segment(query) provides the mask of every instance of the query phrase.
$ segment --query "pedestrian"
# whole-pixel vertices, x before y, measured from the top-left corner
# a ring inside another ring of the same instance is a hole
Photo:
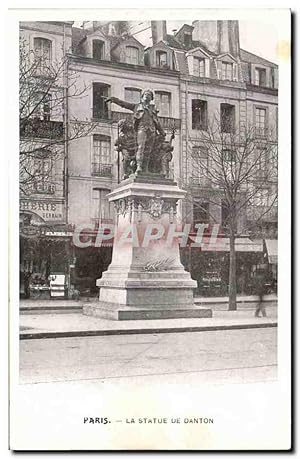
[[[263,317],[266,317],[266,309],[264,304],[263,299],[265,292],[265,278],[263,274],[264,273],[260,273],[255,276],[256,285],[256,289],[259,300],[257,304],[255,313],[255,317],[259,317],[259,316],[261,312]]]

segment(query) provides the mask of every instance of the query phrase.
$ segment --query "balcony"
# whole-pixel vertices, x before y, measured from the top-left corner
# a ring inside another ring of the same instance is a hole
[[[21,120],[20,125],[20,136],[23,137],[48,138],[46,139],[62,139],[64,131],[63,126],[63,122],[54,121],[46,120],[42,120],[38,118],[31,118],[33,119]]]
[[[106,164],[92,163],[92,174],[93,176],[104,177],[112,177],[112,164]]]
[[[158,117],[159,121],[164,130],[180,129],[181,125],[181,120],[179,119],[168,117]],[[133,120],[133,116],[132,113],[124,112],[112,111],[111,114],[111,118],[113,123],[118,122],[123,119],[132,120]]]
[[[204,177],[190,177],[190,186],[194,187],[203,188],[210,188],[210,181],[208,178]]]

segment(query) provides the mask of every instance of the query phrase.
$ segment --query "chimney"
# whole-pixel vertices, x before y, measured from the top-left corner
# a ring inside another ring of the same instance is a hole
[[[151,21],[152,40],[153,44],[153,45],[157,43],[166,39],[167,31],[166,25],[166,21],[165,20],[163,21]]]
[[[232,20],[206,21],[194,21],[193,24],[194,28],[193,35],[193,40],[199,41],[211,51],[217,54],[228,53],[235,57],[239,57],[240,52],[239,33],[239,25],[237,20]]]

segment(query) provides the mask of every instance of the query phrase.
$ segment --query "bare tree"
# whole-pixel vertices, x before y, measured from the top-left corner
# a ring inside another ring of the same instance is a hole
[[[58,61],[50,60],[48,50],[32,50],[26,41],[21,38],[19,49],[19,117],[20,139],[20,173],[19,180],[21,193],[29,194],[36,189],[42,189],[45,185],[53,186],[55,179],[52,174],[58,161],[64,162],[67,144],[73,140],[89,135],[93,130],[95,125],[87,120],[80,120],[68,114],[68,102],[70,98],[84,98],[88,88],[78,80],[79,73],[69,69],[70,56],[66,54]]]
[[[192,167],[192,174],[191,181],[196,180],[205,190],[205,200],[217,207],[226,211],[226,217],[222,224],[226,230],[229,237],[230,249],[229,278],[229,310],[236,310],[236,297],[237,293],[235,240],[246,228],[240,223],[246,218],[251,224],[246,227],[248,232],[268,215],[276,209],[277,201],[277,144],[271,132],[248,125],[241,126],[239,131],[234,129],[232,120],[221,118],[217,114],[203,133],[201,140],[197,146],[193,141],[191,149]],[[193,202],[201,208],[201,203]],[[207,208],[202,210],[208,212]]]

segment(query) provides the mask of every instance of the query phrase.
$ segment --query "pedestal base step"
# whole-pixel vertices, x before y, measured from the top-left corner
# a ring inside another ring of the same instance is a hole
[[[91,304],[83,306],[83,314],[107,319],[118,320],[145,320],[164,319],[187,318],[212,318],[212,310],[207,308],[194,307],[186,308],[175,308],[169,309],[163,308],[147,309],[127,307],[110,303],[99,302],[99,304]]]

